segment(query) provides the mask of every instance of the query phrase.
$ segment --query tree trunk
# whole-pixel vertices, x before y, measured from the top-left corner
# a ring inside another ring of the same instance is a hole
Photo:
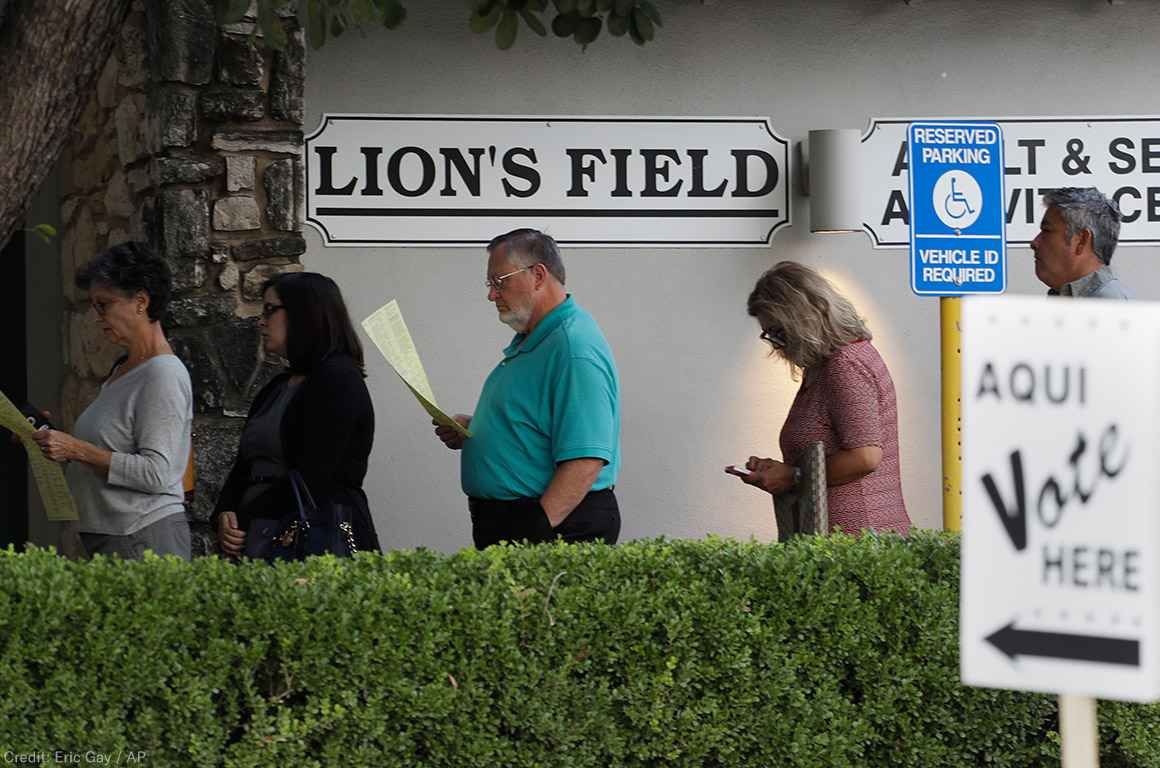
[[[53,170],[71,130],[94,92],[96,81],[107,60],[130,5],[130,0],[0,0],[4,13],[0,21],[0,165],[0,248],[4,245],[27,210],[36,191]]]

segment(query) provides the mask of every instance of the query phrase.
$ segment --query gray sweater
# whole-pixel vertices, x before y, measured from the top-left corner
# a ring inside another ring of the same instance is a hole
[[[102,386],[99,396],[77,419],[73,435],[113,453],[107,479],[89,465],[73,461],[65,473],[77,506],[80,532],[126,536],[168,516],[184,513],[183,475],[189,460],[192,422],[192,389],[187,369],[175,355],[161,355],[148,359],[116,380]]]

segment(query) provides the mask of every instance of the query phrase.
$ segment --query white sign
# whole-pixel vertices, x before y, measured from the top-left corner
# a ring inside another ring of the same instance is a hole
[[[1120,245],[1160,245],[1160,117],[1146,117],[1023,117],[990,119],[1001,125],[1004,141],[1006,198],[1004,202],[1008,245],[1027,245],[1036,235],[1043,212],[1042,193],[1060,187],[1096,187],[1117,201],[1124,215]],[[926,118],[873,118],[862,142],[862,172],[865,206],[862,221],[876,248],[908,248],[911,205],[908,192],[907,124]]]
[[[776,230],[790,224],[789,142],[776,133],[766,118],[421,116],[325,114],[317,131],[306,139],[306,220],[319,230],[328,246],[479,246],[512,229],[531,226],[551,234],[563,245],[621,247],[695,247],[768,246]]]
[[[1107,300],[989,297],[963,301],[963,529],[961,655],[964,684],[1141,701],[1160,699],[1160,570],[1156,567],[1160,549],[1160,407],[1160,305]]]

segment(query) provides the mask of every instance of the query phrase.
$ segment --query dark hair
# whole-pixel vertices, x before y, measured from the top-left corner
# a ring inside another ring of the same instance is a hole
[[[525,267],[541,262],[550,274],[554,276],[561,285],[565,284],[565,269],[556,243],[552,237],[537,230],[528,228],[520,228],[493,238],[487,247],[489,253],[502,246],[507,248],[508,255]]]
[[[150,249],[144,242],[126,242],[111,247],[100,253],[78,270],[75,276],[75,285],[86,292],[95,284],[109,287],[128,295],[141,291],[149,297],[148,316],[152,321],[159,321],[164,315],[169,304],[172,291],[171,271],[167,263]]]
[[[365,377],[365,364],[362,346],[355,331],[339,287],[331,278],[311,271],[280,274],[264,282],[262,293],[273,287],[286,311],[287,327],[287,356],[292,372],[307,374],[328,357],[336,353],[348,355],[354,360]]]

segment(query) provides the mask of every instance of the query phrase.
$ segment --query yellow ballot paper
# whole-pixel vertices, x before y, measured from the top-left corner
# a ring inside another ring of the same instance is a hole
[[[21,440],[29,459],[29,463],[45,509],[47,518],[52,521],[74,521],[79,519],[60,465],[44,456],[39,447],[31,438],[35,430],[23,414],[4,394],[0,391],[0,425],[16,434]]]
[[[397,300],[392,300],[362,321],[362,326],[396,373],[424,408],[437,423],[454,429],[466,437],[471,437],[470,432],[438,407],[432,390],[412,338],[404,321]]]

